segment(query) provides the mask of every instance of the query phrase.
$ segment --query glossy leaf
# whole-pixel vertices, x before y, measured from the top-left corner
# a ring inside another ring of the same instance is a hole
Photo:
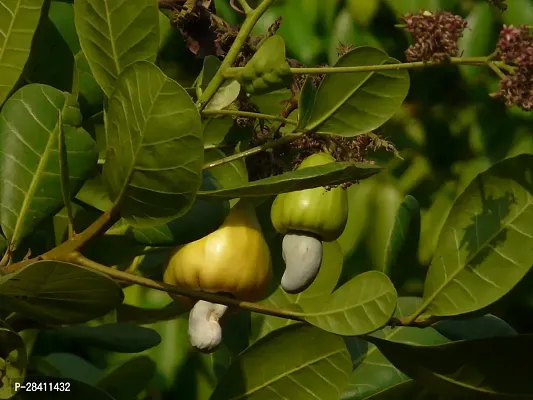
[[[0,49],[0,105],[4,103],[16,85],[22,73],[30,54],[31,47],[34,36],[40,21],[42,9],[44,4],[44,0],[14,0],[2,3],[2,11],[0,15]]]
[[[107,374],[102,380],[98,382],[97,387],[112,395],[115,400],[129,400],[135,398],[148,387],[156,370],[156,365],[154,361],[147,356],[138,356],[127,361]]]
[[[24,87],[15,93],[5,104],[0,113],[0,216],[2,229],[6,236],[15,246],[45,218],[59,211],[63,205],[63,200],[60,175],[59,150],[59,114],[63,115],[62,119],[64,132],[69,176],[69,184],[71,195],[76,193],[97,163],[97,152],[95,143],[88,133],[82,129],[67,125],[72,122],[67,115],[67,96],[55,88],[38,84],[31,84]],[[74,114],[79,113],[78,108],[72,108]]]
[[[306,302],[303,306],[306,321],[326,331],[345,336],[353,336],[367,334],[382,328],[391,318],[396,307],[397,292],[392,283],[386,275],[376,271],[369,271],[355,277],[335,291],[327,301],[318,301],[311,304]]]
[[[479,310],[498,300],[516,285],[528,271],[533,263],[533,203],[532,188],[533,172],[532,167],[533,155],[521,155],[500,162],[478,176],[468,187],[456,201],[448,217],[440,237],[437,251],[427,275],[424,292],[424,302],[425,314],[441,316],[451,316]]]
[[[0,322],[0,399],[11,399],[15,394],[15,382],[22,383],[24,379],[28,362],[26,348],[21,336],[7,327],[1,320]]]
[[[30,318],[44,323],[61,324],[85,322],[104,315],[121,303],[124,298],[120,286],[107,276],[89,269],[72,264],[54,261],[39,261],[28,265],[13,273],[0,278],[0,307],[14,311]]]
[[[443,394],[475,399],[484,399],[490,397],[496,397],[501,399],[512,398],[530,398],[533,393],[533,381],[531,380],[530,355],[533,350],[533,335],[529,334],[514,336],[509,336],[462,341],[434,346],[418,346],[410,344],[393,342],[373,337],[369,338],[395,366],[406,372],[409,376]]]
[[[295,324],[271,333],[242,352],[223,375],[209,400],[219,400],[245,398],[249,400],[271,398],[288,398],[296,400],[310,399],[329,400],[337,398],[345,389],[351,369],[351,363],[349,354],[341,338],[310,326]]]
[[[121,75],[109,103],[106,120],[107,153],[103,171],[103,180],[107,186],[110,198],[116,204],[120,203],[121,217],[132,226],[150,226],[168,222],[184,214],[191,206],[201,182],[201,169],[203,161],[203,148],[200,116],[198,110],[185,90],[175,82],[166,77],[155,65],[147,62],[138,62],[127,67]]]
[[[393,365],[381,352],[376,346],[358,337],[346,337],[345,340],[352,356],[354,367],[347,390],[342,396],[341,400],[384,399],[396,399],[396,397],[386,397],[396,395],[400,392],[405,392],[409,386],[409,393],[412,389],[413,380]],[[420,345],[427,345],[447,343],[449,340],[430,327],[422,329],[413,327],[387,327],[372,334],[373,336],[400,343],[412,343]],[[398,318],[404,317],[416,311],[421,303],[421,299],[412,297],[400,297],[394,316]]]
[[[140,61],[155,62],[159,44],[159,18],[157,0],[77,0],[74,4],[75,23],[81,47],[85,55],[96,80],[107,96],[110,98],[119,76],[128,65]]]
[[[244,185],[211,191],[202,191],[198,192],[198,198],[224,198],[228,199],[244,197],[259,197],[300,190],[317,187],[330,184],[331,185],[339,184],[348,181],[367,178],[381,171],[382,167],[370,164],[343,162],[337,162],[314,167],[306,168],[285,173],[281,175],[271,177],[254,181]]]
[[[313,304],[317,302],[326,301],[336,286],[342,270],[343,261],[343,257],[341,249],[338,242],[323,242],[323,258],[319,273],[314,282],[305,290],[298,294],[288,294],[280,286],[267,298],[258,303],[277,308],[301,310],[301,305],[309,303]],[[252,322],[253,338],[258,339],[272,331],[294,323],[292,320],[258,314],[252,314]]]
[[[307,123],[305,129],[319,132],[345,136],[355,136],[366,133],[379,127],[392,117],[399,109],[407,95],[409,88],[409,76],[406,70],[391,71],[357,72],[329,74],[325,77],[317,91],[316,98]],[[351,51],[340,58],[334,67],[348,67],[370,65],[381,65],[398,62],[379,49],[366,46],[362,46]]]
[[[150,348],[156,346],[161,342],[161,338],[157,332],[149,328],[144,327],[131,323],[116,323],[91,326],[82,325],[67,327],[51,332],[52,337],[63,340],[79,341],[86,345],[110,351],[124,353],[138,353]]]

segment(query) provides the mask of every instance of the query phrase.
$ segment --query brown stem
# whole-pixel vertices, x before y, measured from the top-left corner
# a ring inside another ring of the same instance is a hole
[[[213,303],[226,305],[230,307],[234,307],[254,312],[297,321],[304,321],[303,314],[283,309],[273,308],[254,303],[242,301],[211,293],[204,292],[178,286],[168,285],[162,282],[158,282],[147,278],[112,269],[91,260],[78,253],[74,253],[69,257],[68,261],[103,273],[115,279],[136,284],[153,289],[184,296]]]

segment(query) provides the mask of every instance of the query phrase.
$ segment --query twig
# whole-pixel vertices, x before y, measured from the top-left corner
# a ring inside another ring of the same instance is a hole
[[[254,303],[242,301],[215,294],[190,289],[183,287],[170,285],[143,277],[127,273],[119,270],[115,270],[95,262],[78,253],[74,253],[69,259],[69,261],[100,272],[119,280],[136,284],[153,289],[184,296],[199,300],[208,301],[214,303],[226,305],[230,307],[235,307],[254,312],[297,321],[305,321],[303,317],[304,314],[288,310],[273,308]]]
[[[245,43],[247,38],[255,25],[260,18],[274,1],[275,0],[263,0],[261,4],[255,9],[249,12],[234,41],[230,49],[226,55],[220,67],[208,86],[197,101],[197,105],[200,111],[202,111],[212,98],[225,80],[224,71],[232,66],[237,59],[241,50]]]
[[[228,163],[271,149],[280,145],[286,144],[291,142],[299,138],[303,134],[299,133],[297,134],[287,135],[282,137],[278,139],[272,140],[261,145],[244,151],[215,161],[209,162],[204,164],[202,168],[204,169],[208,169],[212,168]]]
[[[281,116],[277,116],[266,114],[250,112],[235,110],[204,110],[201,115],[208,116],[213,116],[226,115],[242,117],[264,119],[274,121],[282,122],[286,124],[295,125],[299,123],[295,120],[288,119]]]
[[[452,57],[446,62],[441,62],[431,61],[423,62],[423,61],[404,63],[361,66],[343,67],[304,67],[290,68],[291,74],[321,75],[319,74],[342,73],[369,72],[378,71],[387,71],[413,69],[431,66],[454,65],[463,65],[484,66],[489,64],[488,57]],[[239,74],[244,67],[232,67],[227,69],[224,73],[224,78],[233,78]],[[499,61],[493,61],[494,65],[500,67],[506,63]]]

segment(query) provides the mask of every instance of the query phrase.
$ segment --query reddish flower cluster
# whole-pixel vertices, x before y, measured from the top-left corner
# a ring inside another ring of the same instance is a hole
[[[406,25],[405,30],[411,34],[415,43],[408,48],[406,52],[407,61],[442,61],[451,56],[456,56],[458,51],[457,43],[468,23],[462,17],[454,15],[448,12],[442,12],[432,13],[420,10],[418,14],[414,15],[409,13],[400,18]]]
[[[508,64],[517,67],[515,71],[500,81],[500,91],[497,95],[504,99],[507,106],[516,105],[526,111],[533,110],[533,38],[528,29],[525,25],[518,27],[504,25],[503,29],[501,30],[497,47],[500,58]]]

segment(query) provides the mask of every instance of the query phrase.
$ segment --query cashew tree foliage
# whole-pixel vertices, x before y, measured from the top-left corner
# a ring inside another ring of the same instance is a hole
[[[223,400],[250,399],[332,400],[393,399],[533,399],[533,298],[531,294],[533,255],[533,1],[385,0],[0,0],[0,399]]]

